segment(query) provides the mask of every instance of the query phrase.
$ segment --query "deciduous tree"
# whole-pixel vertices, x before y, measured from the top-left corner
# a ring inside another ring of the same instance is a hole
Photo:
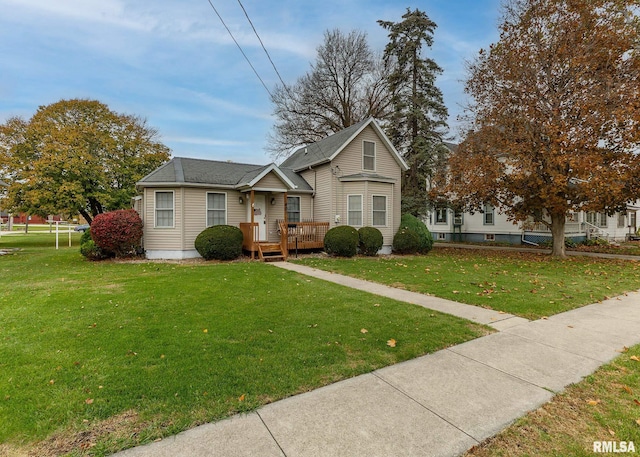
[[[365,32],[353,31],[346,35],[337,29],[325,32],[324,43],[318,47],[316,61],[309,72],[297,80],[295,84],[275,87],[272,97],[276,122],[270,140],[269,148],[275,157],[283,157],[292,152],[296,147],[316,142],[331,134],[339,131],[372,116],[382,120],[389,114],[390,102],[386,76],[386,68],[381,58],[377,58],[371,50]]]
[[[129,207],[131,197],[135,196],[135,183],[151,171],[169,159],[169,149],[157,140],[157,131],[146,125],[146,121],[137,117],[113,112],[105,104],[92,100],[75,99],[60,101],[47,106],[41,106],[28,122],[18,118],[12,118],[0,126],[0,166],[5,168],[9,185],[6,199],[3,206],[9,209],[45,216],[49,214],[82,215],[89,223],[96,215],[105,211]]]
[[[529,218],[547,225],[553,236],[553,255],[564,256],[565,218],[573,211],[605,211],[609,213],[625,209],[626,204],[640,197],[640,165],[638,157],[640,134],[640,42],[637,0],[506,0],[499,41],[480,53],[470,66],[466,89],[472,100],[468,110],[469,130],[465,140],[450,161],[450,179],[446,195],[466,210],[480,210],[484,202],[498,206],[513,220],[523,221]]]
[[[417,216],[425,213],[427,207],[426,180],[433,175],[436,163],[446,150],[443,145],[443,136],[446,132],[448,111],[444,103],[442,93],[436,85],[436,77],[443,72],[434,60],[424,55],[424,49],[432,46],[436,25],[423,11],[407,9],[400,22],[378,21],[381,26],[389,31],[389,42],[385,48],[384,57],[385,62],[390,68],[388,79],[391,94],[392,111],[386,129],[389,137],[410,167],[403,177],[402,198],[403,211]]]

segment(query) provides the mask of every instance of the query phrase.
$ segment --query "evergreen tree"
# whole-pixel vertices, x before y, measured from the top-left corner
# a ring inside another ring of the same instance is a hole
[[[444,104],[442,92],[436,87],[436,77],[443,72],[434,60],[423,55],[423,47],[431,48],[433,41],[433,35],[436,25],[425,13],[417,9],[412,11],[408,8],[401,22],[377,21],[383,28],[389,31],[389,42],[385,48],[384,57],[385,62],[391,68],[388,80],[392,96],[393,111],[387,125],[387,134],[404,158],[410,168],[403,177],[403,211],[418,216],[424,214],[427,210],[426,180],[432,176],[438,159],[444,152],[442,141],[447,128],[448,111]]]

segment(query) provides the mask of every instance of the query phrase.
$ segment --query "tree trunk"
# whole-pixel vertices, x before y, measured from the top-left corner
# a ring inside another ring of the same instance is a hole
[[[565,248],[565,214],[551,214],[552,250],[551,255],[555,257],[564,258],[566,257]]]
[[[90,214],[86,211],[82,209],[79,212],[84,218],[89,225],[91,224],[92,220],[92,218]]]

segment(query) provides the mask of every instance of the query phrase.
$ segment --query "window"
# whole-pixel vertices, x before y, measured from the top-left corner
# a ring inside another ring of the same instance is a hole
[[[494,221],[495,209],[492,205],[488,204],[484,204],[484,214],[483,221],[484,225],[494,225]]]
[[[387,226],[387,196],[373,196],[372,206],[373,210],[372,219],[372,226]]]
[[[595,212],[590,212],[586,214],[586,222],[589,224],[600,227],[607,227],[607,217],[605,213]]]
[[[368,141],[363,141],[363,170],[371,171],[375,171],[375,143]]]
[[[436,224],[447,224],[447,208],[444,206],[440,206],[435,208],[435,218]]]
[[[634,228],[635,230],[636,226],[636,212],[634,211],[628,213],[629,219],[629,226]]]
[[[207,193],[207,227],[217,225],[226,225],[226,193]]]
[[[626,221],[626,214],[624,213],[618,213],[618,228],[623,228],[627,225],[625,225]]]
[[[495,234],[485,234],[484,238],[486,242],[487,241],[495,241]]]
[[[444,233],[437,233],[437,239],[440,240],[446,240],[446,234]]]
[[[362,226],[362,195],[348,195],[348,219],[347,224],[351,226]]]
[[[301,208],[300,197],[294,196],[295,197],[287,196],[287,218],[288,222],[301,222]]]
[[[155,227],[160,228],[174,228],[174,191],[157,191],[155,194]]]

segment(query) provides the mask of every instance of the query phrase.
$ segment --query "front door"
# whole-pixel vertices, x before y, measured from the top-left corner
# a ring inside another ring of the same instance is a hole
[[[267,211],[266,199],[266,195],[254,195],[254,206],[253,208],[254,222],[258,224],[259,236],[259,241],[267,241],[267,233],[266,228],[267,220],[266,209]],[[250,213],[249,216],[250,219]]]

